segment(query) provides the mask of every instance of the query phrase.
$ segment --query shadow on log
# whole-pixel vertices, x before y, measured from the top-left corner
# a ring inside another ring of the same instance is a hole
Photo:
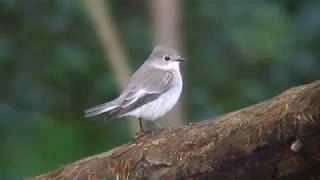
[[[30,178],[31,179],[302,179],[320,179],[320,80],[316,82],[290,89],[274,98],[240,110],[211,119],[186,125],[175,129],[162,129],[153,134],[139,134],[130,142],[105,153],[94,156],[66,165],[46,174]]]

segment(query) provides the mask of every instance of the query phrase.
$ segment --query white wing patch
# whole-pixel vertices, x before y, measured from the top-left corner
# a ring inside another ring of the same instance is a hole
[[[172,77],[172,74],[169,72],[168,71],[164,77],[164,81],[166,85],[171,79]]]
[[[142,89],[141,89],[137,91],[132,91],[130,92],[125,100],[125,102],[120,106],[123,108],[124,108],[136,102],[138,99],[146,94],[146,90]]]

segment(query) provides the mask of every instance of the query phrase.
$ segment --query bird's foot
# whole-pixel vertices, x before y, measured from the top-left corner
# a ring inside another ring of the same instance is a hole
[[[153,128],[151,131],[151,137],[152,137],[157,133],[162,130],[160,129],[162,128]]]
[[[137,139],[138,138],[144,136],[151,135],[151,137],[152,137],[162,129],[158,128],[153,128],[153,129],[141,131],[136,134]]]

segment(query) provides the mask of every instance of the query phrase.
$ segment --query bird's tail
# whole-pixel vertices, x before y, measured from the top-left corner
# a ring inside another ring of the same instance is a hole
[[[117,106],[109,102],[110,103],[106,103],[95,106],[88,109],[84,111],[84,117],[86,118],[90,117],[104,113],[105,113],[117,107]]]

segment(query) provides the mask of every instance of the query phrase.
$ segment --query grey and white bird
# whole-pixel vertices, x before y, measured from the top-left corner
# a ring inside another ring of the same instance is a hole
[[[175,106],[181,94],[183,84],[179,64],[186,60],[179,55],[175,50],[160,46],[156,46],[148,58],[140,68],[138,68],[131,78],[128,84],[119,97],[111,101],[85,110],[85,118],[101,114],[106,114],[106,119],[110,120],[110,119],[128,116],[133,116],[139,118],[140,130],[144,132],[141,120],[142,119],[156,122],[159,118],[163,116]]]

